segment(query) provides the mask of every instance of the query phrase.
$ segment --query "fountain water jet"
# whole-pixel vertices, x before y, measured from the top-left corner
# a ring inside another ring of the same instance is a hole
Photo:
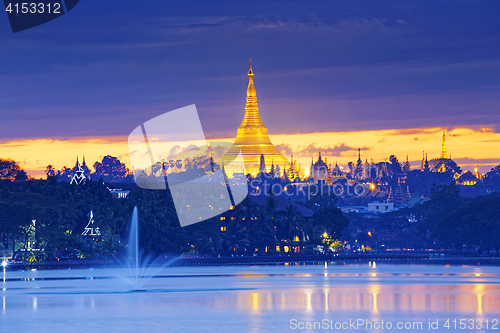
[[[177,259],[175,258],[168,261],[165,256],[160,256],[155,259],[153,259],[152,255],[143,256],[139,248],[139,226],[138,211],[135,206],[132,214],[127,255],[123,266],[120,270],[120,278],[132,288],[131,291],[146,291],[142,289],[148,280],[155,276],[159,271]]]

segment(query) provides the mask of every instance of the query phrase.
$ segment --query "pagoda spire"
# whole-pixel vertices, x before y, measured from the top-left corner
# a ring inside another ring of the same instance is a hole
[[[411,167],[409,162],[409,158],[407,154],[406,158],[406,162],[404,163],[403,170],[404,173],[408,173],[410,171]]]
[[[245,110],[245,114],[242,122],[238,130],[238,134],[240,134],[240,130],[250,127],[254,128],[258,127],[261,132],[266,135],[267,140],[265,141],[269,141],[267,130],[262,121],[259,114],[259,110],[257,101],[255,85],[254,84],[254,74],[252,68],[251,61],[250,63],[250,68],[248,74],[249,84],[248,82]],[[238,135],[236,139],[238,140]]]
[[[211,172],[215,172],[215,164],[213,158],[212,152],[212,148],[210,146],[210,166]]]
[[[446,144],[446,133],[444,129],[443,128],[442,145],[442,153],[440,158],[443,159],[448,159],[448,156]]]
[[[260,166],[259,170],[262,174],[266,173],[266,166],[264,156],[265,155],[261,154],[260,161]]]
[[[310,172],[310,177],[312,177],[313,179],[314,175],[314,162],[313,157],[311,157],[311,161]]]
[[[277,165],[290,164],[286,157],[281,154],[272,143],[269,137],[267,129],[260,118],[254,81],[254,74],[251,62],[248,74],[248,83],[244,117],[237,131],[236,138],[233,145],[225,155],[220,159],[227,164],[232,162],[240,153],[244,160],[236,163],[244,163],[245,172],[255,176],[258,174],[261,155],[264,155],[266,165],[270,165],[272,160],[276,161]]]

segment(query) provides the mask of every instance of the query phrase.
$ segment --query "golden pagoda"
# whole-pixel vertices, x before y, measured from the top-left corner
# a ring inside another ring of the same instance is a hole
[[[440,159],[448,159],[447,149],[446,144],[446,135],[445,130],[443,130],[442,145],[442,153]]]
[[[252,70],[252,66],[250,61],[250,68],[248,74],[249,81],[248,85],[245,109],[245,113],[242,122],[237,131],[236,138],[232,147],[222,156],[221,161],[225,166],[231,164],[231,169],[226,168],[226,173],[230,176],[236,172],[242,172],[255,176],[260,172],[261,156],[264,156],[265,165],[270,167],[273,163],[282,166],[287,166],[289,163],[285,157],[277,150],[270,140],[267,129],[260,118],[256,94],[256,90],[253,82],[254,74]],[[236,158],[240,154],[240,150],[244,161],[239,164]]]
[[[441,164],[438,170],[438,172],[446,172],[446,166],[444,160],[450,159],[448,157],[448,156],[446,144],[446,135],[445,130],[443,130],[442,143],[442,151],[440,159],[441,160],[440,162]]]

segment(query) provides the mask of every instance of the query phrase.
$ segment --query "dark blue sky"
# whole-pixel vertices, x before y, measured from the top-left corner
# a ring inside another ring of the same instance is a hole
[[[500,1],[302,1],[149,1],[82,0],[71,12],[47,24],[16,34],[11,33],[6,14],[0,14],[0,140],[48,137],[62,139],[85,136],[126,135],[139,124],[166,111],[196,103],[207,137],[233,137],[243,116],[249,58],[253,60],[256,87],[263,120],[271,133],[315,132],[428,127],[487,126],[500,130]]]

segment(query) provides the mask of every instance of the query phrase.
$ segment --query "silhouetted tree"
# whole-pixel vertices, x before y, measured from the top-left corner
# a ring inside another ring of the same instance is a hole
[[[402,172],[401,165],[398,160],[398,159],[395,155],[391,155],[389,159],[390,163],[389,166],[389,170],[391,174],[392,177],[396,177]]]
[[[95,170],[95,174],[101,177],[106,181],[114,181],[122,179],[126,177],[129,173],[129,169],[116,157],[108,155],[103,157],[102,162],[95,162],[93,166]]]
[[[25,171],[14,161],[10,159],[4,159],[0,158],[0,179],[4,179],[14,181],[20,181],[27,180],[27,175]]]
[[[334,205],[328,205],[322,207],[314,213],[313,217],[313,237],[316,241],[320,240],[325,231],[331,239],[338,239],[342,236],[342,232],[349,224],[349,219],[343,215],[342,211]]]
[[[420,222],[420,232],[425,236],[429,237],[431,231],[441,219],[452,211],[462,206],[463,204],[463,200],[460,196],[460,187],[453,182],[449,185],[439,185],[432,187],[430,195],[430,199],[421,205],[415,207],[415,213]]]
[[[476,201],[452,211],[437,223],[431,232],[441,241],[449,244],[461,249],[464,245],[470,247],[479,247],[483,250],[488,252],[493,248],[498,252],[500,249],[500,216],[497,211],[500,206],[500,197],[489,197],[484,200]]]
[[[488,189],[490,191],[500,191],[500,165],[497,166],[491,169],[491,171],[486,174],[483,181],[485,185]]]

